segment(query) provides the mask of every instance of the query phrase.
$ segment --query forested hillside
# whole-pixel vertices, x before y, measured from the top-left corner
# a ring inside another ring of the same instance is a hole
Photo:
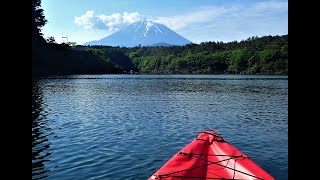
[[[275,36],[253,37],[247,39],[239,42],[235,41],[226,43],[220,42],[205,42],[198,44],[190,44],[183,46],[175,46],[139,47],[128,48],[124,47],[96,46],[91,46],[90,49],[98,49],[110,56],[110,52],[123,52],[127,57],[123,57],[126,61],[133,68],[130,62],[130,59],[134,66],[142,73],[223,73],[268,74],[288,74],[288,35],[283,35],[281,36]],[[78,46],[77,49],[84,49],[89,48],[84,46]]]
[[[117,73],[121,73],[124,71],[120,68],[116,68],[114,64],[108,59],[97,55],[92,52],[88,51],[78,51],[71,47],[67,44],[57,44],[53,38],[44,39],[41,32],[42,27],[47,23],[47,21],[44,16],[43,10],[41,7],[41,0],[32,0],[32,75],[35,76],[51,75],[64,74],[96,74]]]

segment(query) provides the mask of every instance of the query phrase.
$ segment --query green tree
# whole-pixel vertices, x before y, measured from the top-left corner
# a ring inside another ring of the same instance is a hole
[[[232,51],[229,57],[229,70],[233,72],[238,73],[244,71],[247,67],[248,63],[248,59],[249,59],[251,55],[250,51],[247,50],[249,49],[244,48],[246,49],[240,49]]]
[[[35,35],[42,35],[41,30],[41,29],[47,22],[44,15],[44,11],[41,7],[41,0],[32,0],[32,34]]]
[[[284,45],[284,47],[283,45],[280,51],[282,58],[287,59],[288,57],[288,45]]]
[[[269,45],[265,47],[263,51],[259,51],[261,52],[257,55],[261,58],[260,59],[261,63],[266,64],[279,59],[279,54],[280,56],[279,50],[280,52],[280,47],[277,45]]]

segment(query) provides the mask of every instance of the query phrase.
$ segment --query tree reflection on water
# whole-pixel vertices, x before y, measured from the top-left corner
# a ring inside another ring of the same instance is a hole
[[[49,128],[48,128],[45,120],[46,114],[43,113],[43,98],[41,90],[39,88],[38,84],[38,80],[33,80],[32,85],[32,179],[42,179],[48,177],[47,173],[50,171],[45,168],[45,162],[48,161],[46,157],[50,156],[51,152],[45,152],[50,146],[50,141],[49,143],[47,136],[49,135],[47,131],[51,129]]]

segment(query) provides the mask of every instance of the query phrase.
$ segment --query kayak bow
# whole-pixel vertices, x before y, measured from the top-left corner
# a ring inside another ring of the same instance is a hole
[[[274,180],[274,178],[250,159],[250,158],[224,140],[218,133],[212,130],[207,130],[199,133],[198,137],[178,152],[147,180],[178,180],[182,179],[186,180],[203,179],[242,179]]]

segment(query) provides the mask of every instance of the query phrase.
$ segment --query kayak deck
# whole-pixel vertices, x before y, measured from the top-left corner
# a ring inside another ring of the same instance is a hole
[[[182,179],[186,180],[203,179],[256,179],[273,180],[274,178],[251,160],[250,158],[228,143],[216,132],[212,130],[207,130],[199,133],[198,137],[182,149],[177,153],[157,171],[147,180],[178,180]]]

